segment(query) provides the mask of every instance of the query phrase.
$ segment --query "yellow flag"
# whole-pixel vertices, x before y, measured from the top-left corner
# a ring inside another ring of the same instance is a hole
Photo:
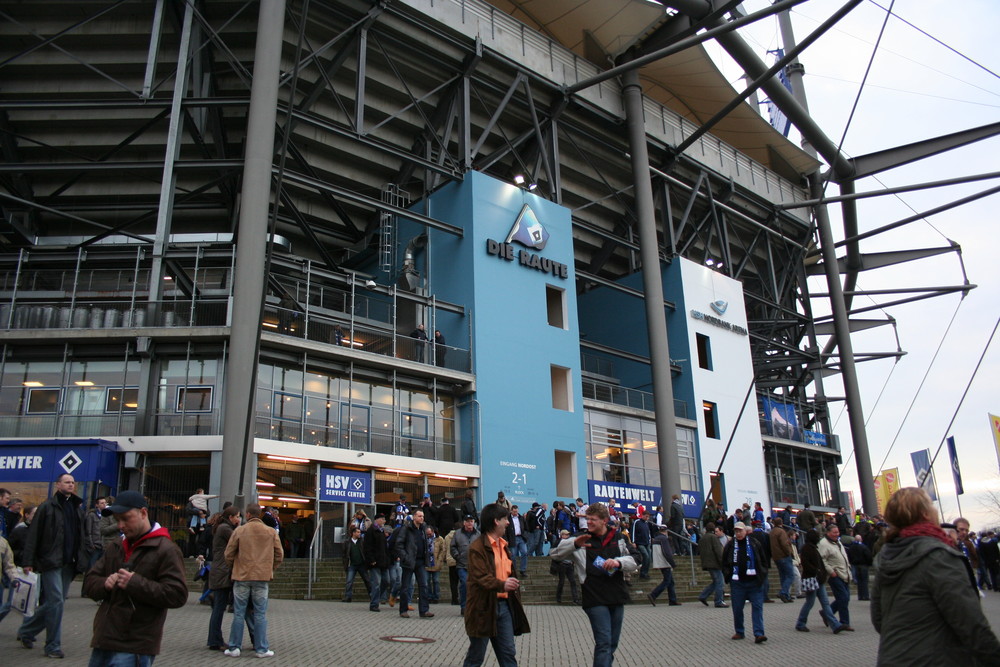
[[[898,468],[894,468],[883,471],[885,481],[887,502],[894,493],[900,489],[900,480],[898,470]]]
[[[888,499],[884,477],[884,473],[881,473],[874,477],[874,485],[876,493],[876,498],[878,507],[877,510],[880,515],[884,513],[885,506]]]
[[[989,414],[991,429],[994,439],[995,445],[997,449],[998,459],[998,464],[1000,464],[1000,417],[992,414]]]

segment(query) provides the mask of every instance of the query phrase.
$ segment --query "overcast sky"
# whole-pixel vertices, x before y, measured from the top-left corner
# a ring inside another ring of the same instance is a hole
[[[942,296],[859,316],[896,318],[899,344],[906,353],[900,360],[873,361],[858,365],[873,470],[898,467],[903,485],[916,484],[909,453],[930,447],[932,457],[945,434],[956,437],[965,490],[960,507],[976,528],[1000,525],[1000,509],[986,511],[980,499],[984,489],[1000,490],[1000,472],[986,413],[1000,414],[1000,340],[993,340],[952,428],[946,430],[1000,314],[1000,263],[997,259],[999,194],[862,242],[862,252],[938,247],[958,242],[969,282],[979,285],[962,301],[958,295]],[[1000,57],[995,30],[1000,23],[1000,4],[992,0],[969,0],[957,6],[930,0],[896,2],[876,53],[874,49],[885,19],[891,0],[866,1],[801,56],[810,111],[827,135],[852,157],[995,122],[1000,115]],[[1000,170],[1000,139],[993,138],[857,182],[858,192]],[[999,184],[994,180],[865,200],[859,203],[860,231],[869,230]],[[962,285],[963,267],[954,252],[937,257],[860,274],[861,289]],[[797,39],[803,39],[843,3],[811,0],[791,11]],[[890,352],[898,347],[892,327],[881,327],[853,335],[855,353]],[[958,517],[958,506],[945,446],[934,467],[946,520]],[[772,17],[743,32],[744,38],[762,54],[780,46],[777,20]],[[853,448],[847,414],[841,401],[831,408],[846,462]],[[842,466],[842,488],[861,503],[854,458]],[[731,81],[738,85],[739,71],[715,44],[707,47]],[[844,396],[839,376],[825,380],[828,396]],[[836,238],[844,238],[838,206],[830,206]],[[751,0],[742,5],[748,14],[770,4],[765,0]],[[827,291],[822,277],[810,284],[814,293]],[[874,51],[874,60],[863,90],[860,85]],[[871,298],[858,297],[855,306],[872,305]],[[929,374],[918,396],[916,391],[930,367]],[[857,107],[849,126],[847,121],[857,98]],[[899,19],[904,19],[930,35],[923,34]],[[940,343],[941,349],[932,366],[931,361]],[[893,297],[875,297],[880,304]],[[840,194],[834,185],[827,194]],[[910,415],[903,419],[916,395]]]

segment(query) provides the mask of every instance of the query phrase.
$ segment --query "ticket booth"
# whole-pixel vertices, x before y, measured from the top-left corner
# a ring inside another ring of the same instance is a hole
[[[84,501],[86,507],[90,507],[98,497],[112,495],[117,489],[118,461],[118,446],[116,442],[102,439],[36,439],[32,440],[0,440],[0,487],[10,490],[12,498],[21,498],[26,505],[38,505],[53,494],[55,480],[64,473],[72,474],[77,482],[77,493]]]

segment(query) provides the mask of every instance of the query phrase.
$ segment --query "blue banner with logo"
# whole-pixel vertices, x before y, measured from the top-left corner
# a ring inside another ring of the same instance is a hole
[[[788,404],[765,397],[761,397],[761,408],[762,416],[766,422],[768,435],[793,440],[802,441],[794,405]]]
[[[0,485],[33,482],[52,482],[62,474],[72,474],[78,482],[100,482],[114,489],[117,485],[117,459],[118,447],[116,442],[99,439],[73,439],[55,440],[12,440],[0,441]]]
[[[664,504],[662,488],[596,480],[588,480],[588,503],[607,503],[609,499],[614,498],[618,509],[624,513],[635,514],[637,504],[641,504],[654,514],[655,507]],[[703,502],[703,494],[698,491],[692,491],[682,490],[681,499],[687,518],[700,518]],[[668,512],[670,508],[664,507],[664,513]]]
[[[936,486],[934,480],[930,462],[930,456],[929,449],[910,453],[917,482],[917,486],[923,488],[929,495],[933,501],[937,501]]]
[[[321,468],[318,482],[319,500],[329,502],[344,502],[366,504],[374,503],[372,476],[370,471],[362,472],[325,468]]]

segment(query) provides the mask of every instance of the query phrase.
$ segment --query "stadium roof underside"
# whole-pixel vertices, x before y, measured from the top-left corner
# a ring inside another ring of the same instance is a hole
[[[387,218],[406,217],[450,233],[448,225],[407,212],[404,207],[473,169],[509,181],[519,173],[542,195],[573,210],[578,291],[607,286],[641,269],[621,87],[615,78],[567,95],[568,88],[608,69],[594,64],[596,52],[615,56],[646,40],[670,41],[663,8],[639,2],[531,2],[508,6],[476,0],[397,1],[288,1],[285,16],[273,181],[278,197],[275,231],[300,255],[336,271],[354,270],[379,251],[379,226]],[[257,24],[257,1],[38,0],[3,4],[0,50],[0,244],[8,256],[22,251],[71,264],[77,252],[114,243],[165,244],[167,260],[181,234],[215,235],[223,242],[236,234]],[[815,251],[809,209],[795,206],[810,196],[801,177],[819,166],[743,104],[678,157],[672,150],[735,94],[698,46],[644,68],[646,125],[662,261],[679,255],[715,265],[744,284],[758,386],[799,402],[805,427],[825,418],[826,405],[813,391],[825,359],[817,344],[807,285],[807,257]],[[608,19],[575,12],[531,18],[517,12],[565,7],[614,12]]]

